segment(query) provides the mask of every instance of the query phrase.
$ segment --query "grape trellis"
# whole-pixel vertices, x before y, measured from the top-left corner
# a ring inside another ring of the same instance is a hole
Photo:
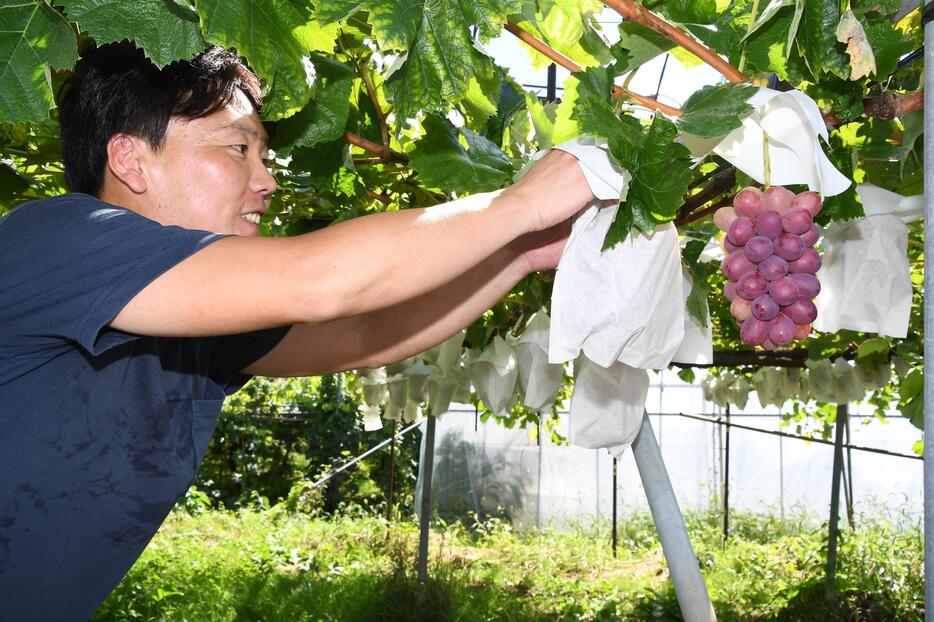
[[[754,180],[713,153],[693,155],[678,137],[716,138],[736,129],[753,110],[746,102],[759,85],[803,92],[817,103],[829,134],[823,151],[851,184],[844,192],[825,198],[820,210],[808,208],[808,225],[793,223],[808,238],[812,229],[864,216],[856,184],[870,184],[907,196],[922,192],[921,62],[922,30],[919,3],[895,0],[843,3],[836,0],[741,0],[569,1],[347,0],[56,0],[24,0],[0,4],[0,41],[7,52],[0,61],[0,214],[23,201],[63,192],[55,106],[56,93],[84,45],[129,39],[160,67],[213,43],[238,49],[265,83],[265,119],[276,124],[273,167],[281,186],[263,232],[273,235],[294,235],[369,212],[415,207],[504,186],[535,151],[585,133],[607,139],[613,155],[634,179],[605,244],[612,245],[630,235],[674,220],[683,238],[683,260],[695,281],[687,310],[712,323],[717,362],[750,379],[755,370],[775,363],[843,360],[887,378],[864,396],[882,412],[894,404],[920,428],[922,415],[921,225],[909,224],[908,256],[914,289],[908,336],[902,340],[848,330],[816,334],[784,346],[787,335],[804,337],[803,331],[786,325],[770,334],[768,345],[781,348],[765,357],[742,343],[766,343],[759,325],[741,330],[733,316],[767,317],[774,309],[740,295],[753,280],[757,289],[795,253],[778,234],[762,236],[762,220],[741,251],[747,262],[773,243],[773,260],[753,271],[737,257],[723,267],[702,260],[702,250],[721,237],[736,250],[749,229],[742,216],[743,193],[736,196],[739,218],[721,235],[711,216]],[[647,62],[665,52],[686,63],[706,62],[723,74],[725,83],[702,89],[678,108],[629,89],[629,78]],[[498,35],[519,37],[539,64],[554,62],[571,70],[560,102],[541,102],[484,52],[484,45]],[[551,275],[530,276],[467,331],[465,345],[481,349],[501,335],[521,333],[527,320],[550,300]],[[788,417],[829,427],[835,412],[831,402],[801,391]],[[796,324],[807,324],[813,282],[803,276],[781,274],[764,284],[796,285]],[[623,16],[618,42],[610,45],[596,17],[607,6]],[[508,417],[531,420],[533,414],[516,406]],[[632,116],[635,109],[654,111],[648,122]],[[804,186],[789,187],[800,198],[809,196]],[[764,196],[786,191],[775,185]]]

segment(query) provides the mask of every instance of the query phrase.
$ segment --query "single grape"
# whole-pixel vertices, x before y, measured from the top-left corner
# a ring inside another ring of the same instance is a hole
[[[724,295],[729,301],[733,301],[737,296],[736,287],[736,283],[729,280],[725,282],[723,290]]]
[[[764,209],[778,212],[780,215],[784,215],[791,207],[791,203],[795,195],[789,189],[779,186],[773,186],[766,189],[763,195],[763,201]]]
[[[720,241],[720,246],[726,255],[742,249],[742,247],[732,244],[727,238],[725,234]]]
[[[801,236],[806,246],[814,246],[817,242],[820,236],[821,231],[817,226],[812,224],[809,230]]]
[[[784,313],[779,313],[769,322],[769,338],[775,345],[784,345],[789,343],[794,339],[795,331],[795,325],[791,319]]]
[[[747,258],[753,263],[757,263],[771,256],[775,250],[772,242],[769,238],[762,236],[753,236],[746,244],[744,248],[744,252]]]
[[[792,209],[781,218],[783,230],[789,233],[801,235],[809,231],[812,225],[812,219],[810,213],[803,209]]]
[[[797,340],[805,340],[809,335],[811,331],[811,324],[795,324],[794,339]]]
[[[781,233],[775,243],[775,254],[785,260],[790,262],[800,258],[803,254],[806,247],[801,237],[795,234]]]
[[[716,226],[723,231],[727,231],[731,223],[737,218],[737,214],[734,208],[730,206],[723,206],[714,213],[714,217],[713,219]]]
[[[753,314],[752,303],[748,300],[741,297],[736,297],[732,302],[730,306],[730,312],[733,317],[740,322],[744,322],[746,320]]]
[[[800,294],[796,284],[791,278],[784,276],[772,281],[769,285],[769,294],[779,305],[784,306],[789,305],[799,298]]]
[[[812,248],[807,248],[803,253],[800,258],[789,262],[789,272],[794,273],[803,273],[814,274],[821,268],[821,261],[819,253]]]
[[[748,260],[743,251],[737,251],[725,257],[722,263],[722,270],[729,280],[733,281],[737,281],[745,274],[755,271],[756,268],[754,264]]]
[[[759,263],[759,270],[768,281],[773,281],[786,275],[788,271],[788,263],[783,259],[776,255],[772,255]]]
[[[747,217],[740,216],[735,219],[728,229],[727,236],[728,240],[733,244],[740,247],[745,245],[755,234],[755,227],[752,221]]]
[[[757,271],[752,271],[741,276],[737,283],[737,293],[742,297],[748,300],[752,300],[768,291],[769,283],[762,274]]]
[[[733,203],[736,213],[740,216],[755,220],[762,210],[763,200],[763,194],[758,188],[752,187],[746,187],[738,192],[734,197]]]
[[[815,275],[807,273],[796,273],[790,275],[791,280],[795,283],[800,297],[809,298],[813,298],[818,295],[821,290],[820,281]]]
[[[769,324],[752,316],[743,322],[740,331],[740,337],[743,342],[750,345],[761,345],[767,337],[768,333]]]
[[[782,218],[776,211],[765,211],[761,213],[756,221],[756,227],[758,235],[766,237],[774,241],[782,232]]]
[[[799,297],[798,299],[786,307],[781,310],[796,324],[809,324],[817,317],[817,309],[813,302],[807,298]]]
[[[755,298],[752,302],[752,314],[758,319],[765,321],[770,320],[779,314],[779,305],[770,295],[766,293]]]
[[[800,193],[792,200],[791,209],[800,208],[807,210],[813,218],[822,209],[822,201],[818,193],[811,191],[807,191]]]
[[[765,350],[770,351],[774,351],[777,347],[767,336],[761,345]]]

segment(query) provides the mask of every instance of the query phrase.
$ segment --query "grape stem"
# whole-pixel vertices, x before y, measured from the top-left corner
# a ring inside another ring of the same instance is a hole
[[[504,28],[519,39],[557,64],[574,73],[580,72],[583,68],[577,63],[565,56],[513,22],[507,22]],[[651,98],[640,95],[618,85],[614,85],[613,92],[614,98],[627,97],[639,104],[651,110],[658,110],[669,116],[679,116],[683,113],[680,109],[665,105]]]
[[[770,160],[769,143],[767,134],[763,130],[763,154],[764,176],[765,187],[768,188],[770,185]]]
[[[758,16],[759,0],[754,0],[750,16],[750,20],[748,25],[746,37],[748,37],[751,33],[756,20]],[[742,45],[742,49],[738,69],[741,73],[744,70],[747,56],[747,42],[744,38]]]

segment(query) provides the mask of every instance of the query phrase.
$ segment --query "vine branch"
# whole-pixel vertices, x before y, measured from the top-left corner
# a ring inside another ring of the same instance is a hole
[[[505,28],[526,44],[573,73],[581,71],[582,67],[528,32],[513,22],[507,22]],[[669,116],[678,116],[682,114],[681,110],[661,103],[653,99],[633,92],[618,85],[614,85],[613,93],[614,97],[627,97],[639,104],[651,110],[658,110]]]
[[[669,40],[694,54],[719,72],[732,82],[736,83],[749,81],[749,78],[711,49],[692,36],[654,14],[632,0],[602,0],[602,3],[615,11],[628,20],[638,23],[656,32]]]
[[[388,153],[388,159],[392,162],[399,162],[404,164],[409,162],[409,158],[404,154],[391,150],[384,146],[368,140],[349,132],[344,132],[342,137],[345,142],[358,147],[364,150],[381,156],[386,150]]]
[[[389,162],[389,146],[390,142],[386,115],[380,105],[376,90],[370,77],[368,65],[361,63],[358,72],[365,86],[365,88],[373,104],[380,128],[383,149],[380,155],[383,162]]]

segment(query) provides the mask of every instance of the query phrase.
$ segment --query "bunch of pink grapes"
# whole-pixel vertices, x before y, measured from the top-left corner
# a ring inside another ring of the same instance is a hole
[[[808,336],[817,313],[813,298],[820,292],[820,283],[815,275],[821,265],[820,254],[813,248],[821,232],[812,220],[821,209],[822,201],[818,193],[807,191],[796,195],[785,187],[771,186],[763,192],[754,187],[746,187],[735,195],[732,207],[721,207],[714,215],[714,223],[726,234],[720,243],[727,254],[721,266],[728,280],[724,288],[725,297],[731,301],[730,312],[740,325],[740,337],[743,342],[770,350]]]

